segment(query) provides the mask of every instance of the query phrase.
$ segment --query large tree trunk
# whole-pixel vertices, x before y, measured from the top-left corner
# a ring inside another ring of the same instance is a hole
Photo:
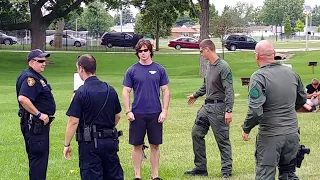
[[[38,49],[45,50],[46,36],[46,30],[49,24],[44,22],[43,17],[43,15],[41,9],[41,7],[29,3],[30,10],[31,14],[31,50],[36,49]]]
[[[46,23],[42,23],[41,21],[41,17],[37,18],[33,18],[31,22],[31,49],[38,49],[45,50],[46,36],[46,30],[48,26]]]
[[[55,31],[53,46],[56,48],[61,48],[62,46],[62,41],[64,26],[65,26],[64,19],[57,21],[56,28],[56,33]]]
[[[156,51],[159,51],[159,43],[160,29],[160,23],[158,19],[156,21]]]
[[[199,41],[201,41],[204,39],[210,38],[209,37],[209,18],[210,20],[209,12],[209,0],[199,0],[200,8],[201,6],[200,23],[201,27],[200,28],[200,37]],[[200,68],[199,75],[202,77],[204,77],[206,72],[208,62],[201,56],[200,59]]]

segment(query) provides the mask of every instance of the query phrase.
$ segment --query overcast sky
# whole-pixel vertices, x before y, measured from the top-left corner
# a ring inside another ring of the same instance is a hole
[[[264,0],[209,0],[210,4],[212,4],[213,3],[218,11],[219,11],[219,14],[221,14],[223,9],[225,5],[234,6],[238,1],[251,3],[252,4],[255,6],[263,6],[263,4]],[[320,5],[320,0],[305,0],[305,4],[310,5],[312,8],[315,4]],[[134,17],[137,12],[138,14],[138,9],[137,9],[132,6],[131,5],[131,9],[134,15]],[[116,11],[110,11],[110,13],[113,17],[115,15]],[[195,2],[197,2],[197,0],[192,0]]]

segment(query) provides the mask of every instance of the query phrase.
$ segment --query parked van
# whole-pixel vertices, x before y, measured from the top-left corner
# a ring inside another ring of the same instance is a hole
[[[136,44],[143,36],[136,34],[132,35],[127,33],[115,32],[107,32],[105,33],[104,33],[101,39],[101,45],[106,46],[109,48],[114,47],[112,46],[121,47],[130,47],[134,48]]]

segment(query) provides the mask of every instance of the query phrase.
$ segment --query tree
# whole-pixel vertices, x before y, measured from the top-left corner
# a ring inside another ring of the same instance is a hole
[[[265,24],[272,25],[281,26],[285,19],[285,17],[290,17],[291,21],[295,22],[298,18],[302,19],[303,17],[304,4],[304,0],[265,0],[261,12],[261,19]]]
[[[104,8],[104,3],[97,2],[93,2],[88,6],[89,7],[84,9],[84,12],[82,16],[82,20],[84,24],[84,26],[89,32],[90,33],[96,35],[100,35],[104,33],[105,32],[110,30],[110,27],[112,27],[114,22],[112,17]]]
[[[209,9],[210,7],[209,0],[198,0],[198,2],[200,6],[200,10],[196,8],[196,7],[192,0],[189,0],[190,5],[191,7],[191,11],[190,11],[192,15],[199,18],[201,27],[200,30],[200,36],[199,41],[201,41],[204,39],[208,39],[209,37],[210,31],[210,13]],[[200,58],[199,65],[200,63],[199,73],[201,77],[204,77],[206,72],[207,66],[207,60],[206,62],[202,56]]]
[[[29,29],[31,32],[31,48],[33,49],[37,48],[44,49],[45,45],[45,31],[52,22],[56,19],[62,18],[68,15],[72,11],[76,9],[81,8],[80,5],[83,2],[87,4],[92,2],[95,0],[28,0],[28,2],[25,0],[16,1],[2,0],[0,4],[0,16],[2,20],[0,22],[0,27],[2,27],[2,30],[14,30]],[[100,0],[106,2],[108,8],[114,9],[120,6],[120,3],[124,3],[128,1],[108,0]],[[20,11],[12,17],[9,16],[17,12]],[[15,17],[20,15],[25,17]]]
[[[290,35],[292,30],[290,18],[288,16],[285,21],[284,29],[286,37],[287,38],[289,38]]]
[[[300,32],[303,30],[305,26],[303,22],[299,19],[296,21],[296,25],[295,30],[297,32],[299,32],[299,39],[300,37]]]
[[[149,1],[141,0],[131,0],[132,4],[140,9],[141,14],[143,14],[144,22],[154,22],[153,26],[155,26],[156,32],[155,31],[156,47],[156,51],[159,51],[159,44],[160,30],[162,24],[164,27],[171,28],[176,21],[178,17],[178,13],[182,13],[189,8],[188,1],[189,0],[178,0],[180,1],[172,0],[147,0]]]
[[[149,37],[155,40],[157,28],[153,25],[156,24],[155,20],[149,21],[145,21],[145,16],[147,15],[141,14],[138,17],[137,21],[136,21],[134,29],[135,33],[140,34],[144,36]],[[171,27],[167,27],[161,20],[159,27],[160,25],[159,37],[165,38],[171,35]]]
[[[132,23],[136,22],[136,20],[133,16],[133,15],[132,11],[128,8],[124,9],[123,8],[122,15],[122,22],[123,24]],[[120,25],[120,14],[116,14],[114,18],[114,22],[116,25]]]
[[[315,5],[315,8],[314,6],[311,14],[312,18],[312,26],[319,26],[320,24],[320,5]]]

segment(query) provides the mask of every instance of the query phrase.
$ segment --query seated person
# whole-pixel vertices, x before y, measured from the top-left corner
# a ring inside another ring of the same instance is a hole
[[[310,84],[306,86],[307,94],[307,101],[305,105],[304,104],[304,108],[308,110],[308,111],[312,111],[315,107],[315,106],[319,105],[319,101],[318,98],[320,94],[320,91],[319,80],[314,78],[313,80],[312,78],[311,84]]]

